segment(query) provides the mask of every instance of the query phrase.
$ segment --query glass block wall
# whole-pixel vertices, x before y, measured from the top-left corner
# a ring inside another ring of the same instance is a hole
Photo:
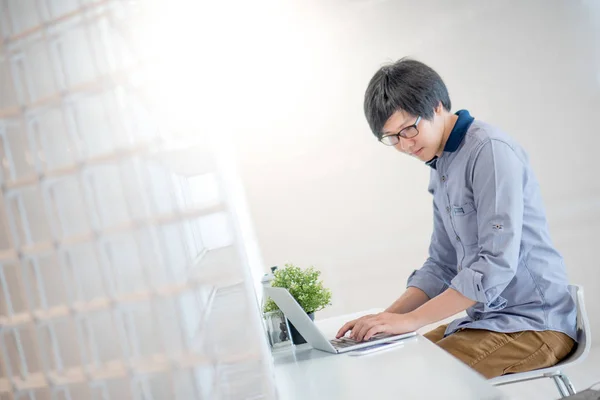
[[[144,67],[124,37],[121,27],[131,23],[144,2],[63,0],[0,0],[0,400],[171,399],[273,399],[272,371],[250,272],[246,239],[251,232],[237,175],[225,146],[215,144],[206,132],[172,132],[155,117],[162,112],[146,103],[136,76]]]

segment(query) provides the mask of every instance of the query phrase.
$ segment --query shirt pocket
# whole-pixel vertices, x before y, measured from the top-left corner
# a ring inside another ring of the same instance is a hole
[[[454,217],[455,228],[458,236],[463,244],[468,245],[474,245],[478,243],[478,232],[477,215],[475,207],[473,203],[464,203],[466,204],[452,206],[452,213]]]

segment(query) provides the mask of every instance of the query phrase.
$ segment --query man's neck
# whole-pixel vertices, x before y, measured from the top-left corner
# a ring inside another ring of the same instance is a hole
[[[441,156],[444,150],[445,146],[452,131],[458,119],[458,115],[448,112],[442,115],[444,125],[442,135],[442,140],[439,148],[436,154],[437,158]]]

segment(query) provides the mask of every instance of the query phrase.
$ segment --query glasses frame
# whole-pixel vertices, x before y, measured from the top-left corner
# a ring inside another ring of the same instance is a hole
[[[415,138],[419,133],[418,125],[422,119],[422,117],[418,116],[414,124],[405,127],[395,134],[389,134],[381,137],[379,140],[381,143],[387,146],[394,146],[400,142],[400,137],[407,139]],[[384,142],[384,138],[390,138],[395,136],[396,141],[392,143],[388,143]],[[412,128],[416,129],[416,134],[410,136],[406,134],[407,131]]]

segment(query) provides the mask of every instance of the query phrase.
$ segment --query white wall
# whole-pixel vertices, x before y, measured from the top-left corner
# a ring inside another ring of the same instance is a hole
[[[369,78],[382,63],[410,55],[431,65],[443,76],[450,91],[454,110],[468,108],[475,117],[499,126],[517,139],[529,152],[534,169],[540,181],[555,244],[565,256],[571,281],[584,285],[596,339],[600,341],[600,264],[596,255],[600,226],[600,169],[596,162],[599,143],[598,115],[600,111],[600,1],[509,1],[499,2],[459,1],[342,1],[306,2],[273,11],[273,18],[260,25],[260,29],[246,40],[257,40],[247,54],[254,52],[256,63],[246,58],[230,68],[241,73],[233,78],[246,83],[240,109],[225,125],[236,133],[241,168],[266,268],[292,261],[304,267],[313,265],[322,270],[325,282],[333,291],[333,306],[319,313],[322,317],[390,304],[403,290],[407,276],[425,260],[432,224],[431,198],[426,191],[429,171],[426,166],[376,142],[363,118],[362,97]]]

